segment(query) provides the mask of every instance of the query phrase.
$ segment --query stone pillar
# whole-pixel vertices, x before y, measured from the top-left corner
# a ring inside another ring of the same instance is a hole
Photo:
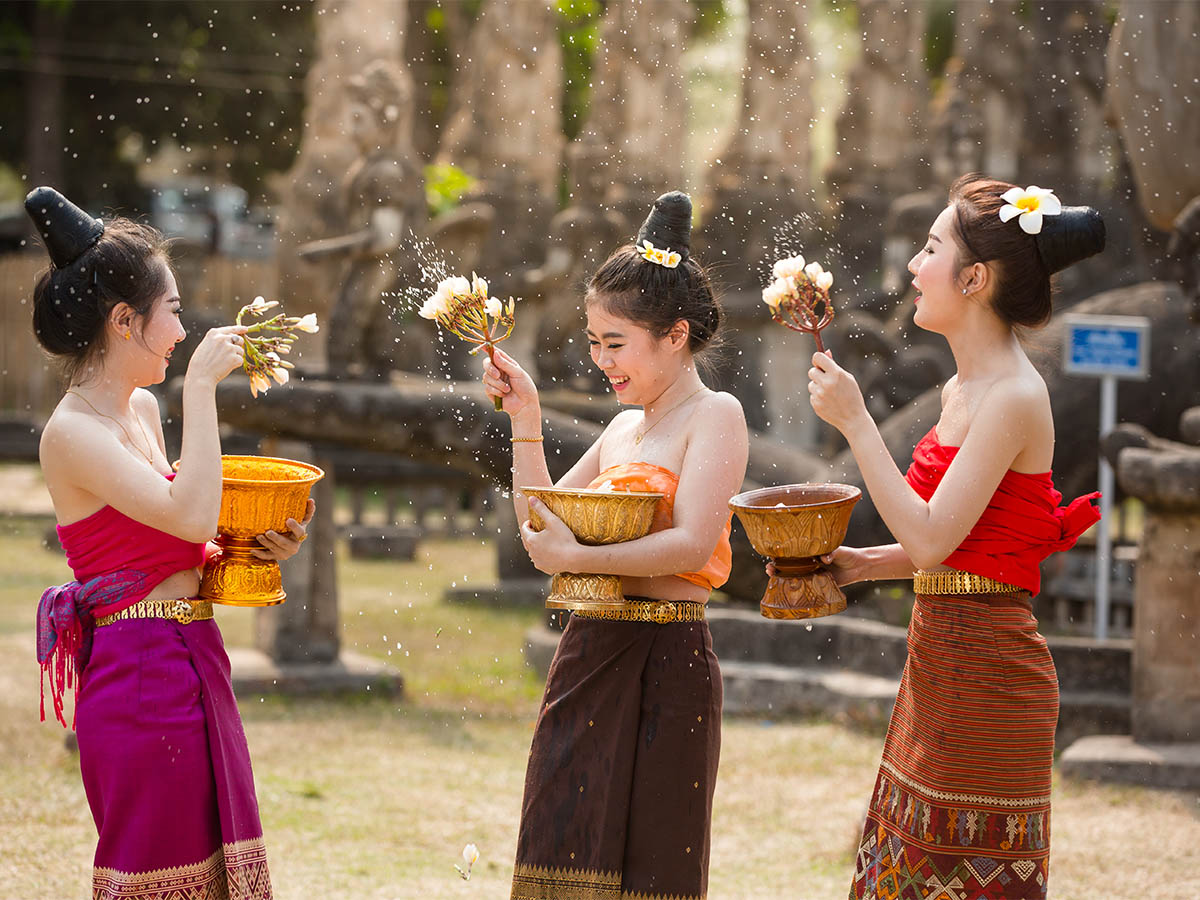
[[[310,444],[267,437],[259,446],[263,455],[294,459],[311,463],[323,469],[326,476],[313,486],[311,495],[317,506],[314,518],[307,528],[309,536],[295,557],[282,565],[283,583],[288,598],[283,604],[258,610],[255,619],[255,645],[278,664],[313,663],[332,663],[338,659],[340,646],[336,556],[336,528],[333,517],[335,496],[332,462],[315,455]]]

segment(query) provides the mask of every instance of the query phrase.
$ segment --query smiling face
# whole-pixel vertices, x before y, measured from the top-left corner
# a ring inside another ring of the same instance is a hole
[[[134,369],[136,382],[140,387],[160,383],[165,379],[168,362],[175,346],[187,336],[180,320],[181,303],[175,278],[165,262],[160,262],[166,268],[164,292],[156,299],[143,321],[140,331],[134,326],[134,340],[120,343],[129,345],[132,356],[131,363]]]
[[[959,266],[962,252],[953,235],[954,208],[948,206],[939,215],[932,226],[924,246],[910,261],[907,268],[915,276],[912,283],[918,292],[914,322],[923,329],[942,334],[963,315],[969,300],[962,292],[968,281],[967,273]]]
[[[622,405],[644,405],[654,402],[679,376],[687,351],[674,346],[670,336],[657,337],[645,328],[629,320],[609,313],[600,302],[588,302],[587,307],[587,336],[592,360],[604,374]]]

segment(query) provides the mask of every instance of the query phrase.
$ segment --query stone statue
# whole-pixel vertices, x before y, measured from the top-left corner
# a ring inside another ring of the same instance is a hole
[[[424,179],[411,145],[412,123],[412,90],[408,73],[395,63],[377,59],[347,82],[349,131],[361,154],[350,167],[342,186],[342,219],[346,228],[341,236],[309,243],[299,250],[310,261],[332,256],[349,256],[342,275],[328,329],[327,356],[331,372],[382,375],[394,367],[394,327],[382,296],[397,278],[390,257],[410,231],[419,231],[425,220]]]
[[[617,212],[604,208],[604,197],[608,182],[606,167],[610,151],[593,135],[586,135],[568,146],[568,168],[573,187],[570,205],[551,220],[549,230],[551,242],[542,266],[525,273],[530,297],[535,291],[544,298],[537,344],[540,373],[558,383],[588,389],[603,389],[602,379],[590,362],[582,336],[584,292],[587,280],[614,249],[633,238],[633,228]]]

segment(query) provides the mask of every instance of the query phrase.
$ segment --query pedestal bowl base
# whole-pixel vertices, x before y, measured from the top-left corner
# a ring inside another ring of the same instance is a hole
[[[847,605],[846,597],[836,583],[832,574],[825,570],[821,570],[801,576],[774,576],[770,578],[766,591],[760,603],[761,616],[774,619],[805,619],[821,617],[843,611]]]
[[[232,538],[220,534],[216,541],[222,548],[209,559],[204,568],[198,598],[221,604],[245,607],[263,607],[281,603],[287,598],[282,586],[281,572],[277,561],[260,559],[248,551],[260,546],[255,539]]]
[[[597,610],[619,608],[626,602],[621,590],[620,577],[616,575],[560,573],[553,576],[550,594],[545,603],[546,608],[557,609]]]

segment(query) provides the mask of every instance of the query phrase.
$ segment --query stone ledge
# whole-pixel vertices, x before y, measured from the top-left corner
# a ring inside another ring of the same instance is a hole
[[[465,586],[447,589],[443,594],[443,598],[446,603],[457,605],[481,605],[500,608],[516,608],[543,607],[549,588],[549,579],[545,577],[531,577],[533,578],[508,579],[492,585],[482,585],[477,587]]]
[[[277,664],[264,652],[251,648],[238,647],[228,649],[235,694],[241,697],[254,694],[310,695],[328,693],[348,693],[369,692],[397,698],[403,695],[403,677],[384,662],[344,650],[334,663]]]
[[[1200,743],[1156,744],[1139,744],[1129,735],[1106,735],[1085,736],[1071,744],[1061,756],[1060,767],[1063,774],[1076,777],[1133,784],[1140,786],[1179,790],[1200,790]]]

